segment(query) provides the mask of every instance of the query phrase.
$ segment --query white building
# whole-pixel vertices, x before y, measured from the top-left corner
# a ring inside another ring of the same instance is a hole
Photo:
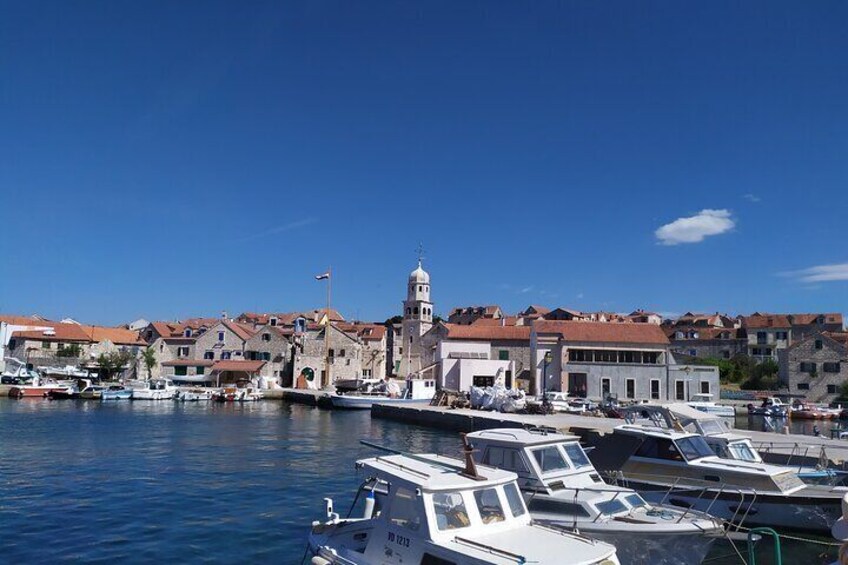
[[[423,368],[426,360],[421,344],[421,336],[432,327],[433,315],[433,305],[430,299],[430,275],[422,268],[420,258],[417,268],[410,274],[408,280],[407,297],[403,304],[402,343],[398,349],[401,356],[401,363],[398,373],[401,378],[417,373]]]

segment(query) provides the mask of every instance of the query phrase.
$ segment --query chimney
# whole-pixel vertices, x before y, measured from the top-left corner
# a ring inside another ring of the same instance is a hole
[[[228,317],[227,312],[226,310],[222,310],[221,315],[221,319],[222,319],[226,320]]]

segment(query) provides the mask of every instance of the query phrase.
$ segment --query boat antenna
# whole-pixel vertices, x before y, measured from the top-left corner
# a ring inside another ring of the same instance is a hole
[[[473,447],[468,440],[467,434],[464,432],[460,434],[463,442],[463,453],[465,460],[465,469],[463,475],[464,475],[475,480],[484,480],[484,478],[479,476],[473,456],[474,451]]]

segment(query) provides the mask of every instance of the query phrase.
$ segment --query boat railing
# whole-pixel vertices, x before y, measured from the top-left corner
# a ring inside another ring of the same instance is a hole
[[[514,560],[516,563],[523,564],[527,562],[524,556],[514,553],[480,542],[475,541],[470,539],[457,536],[453,540],[458,543],[467,545],[471,547],[491,554],[500,556],[509,559]]]

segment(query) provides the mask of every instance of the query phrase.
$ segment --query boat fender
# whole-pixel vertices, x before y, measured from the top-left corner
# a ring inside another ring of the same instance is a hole
[[[372,489],[368,494],[365,501],[363,516],[364,519],[371,519],[373,516],[375,505],[375,495]]]
[[[314,556],[311,560],[311,564],[314,565],[331,565],[330,561],[322,557],[318,556]]]

